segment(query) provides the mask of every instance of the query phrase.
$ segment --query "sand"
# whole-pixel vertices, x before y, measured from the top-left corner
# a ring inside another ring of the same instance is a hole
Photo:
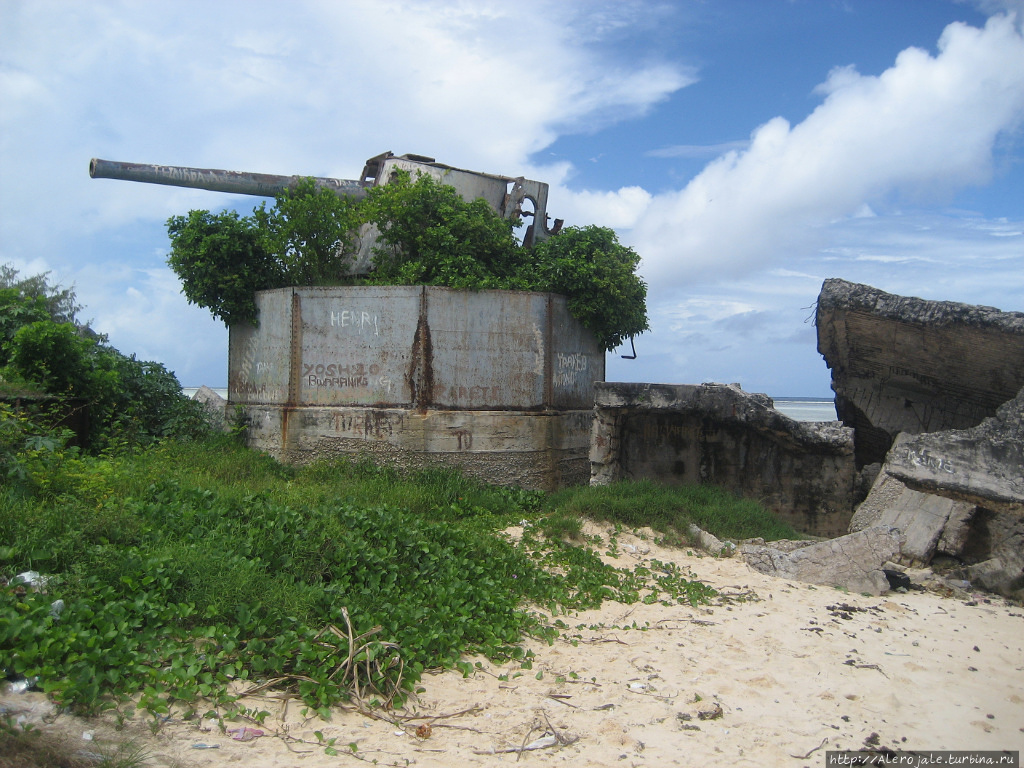
[[[131,737],[146,743],[150,766],[246,766],[257,768],[338,766],[366,761],[399,766],[583,765],[588,766],[823,766],[826,750],[858,750],[867,744],[899,750],[1024,750],[1024,608],[987,594],[913,591],[870,597],[759,575],[738,558],[723,559],[657,546],[651,539],[620,533],[621,556],[609,562],[624,566],[655,559],[676,563],[723,593],[712,605],[700,607],[607,603],[602,609],[553,617],[567,624],[552,646],[538,640],[524,644],[533,652],[532,669],[471,658],[480,665],[468,678],[456,670],[424,676],[424,692],[403,711],[379,719],[351,710],[338,712],[330,722],[301,718],[297,701],[285,705],[274,695],[252,697],[245,706],[272,712],[262,725],[238,721],[226,728],[258,728],[262,736],[238,742],[210,721],[183,721],[173,717],[153,735],[140,716],[117,732],[111,719],[87,720],[52,714],[39,726],[71,735],[88,752]],[[39,721],[49,708],[39,693],[6,694],[0,702],[8,714]],[[329,755],[317,732],[340,754]]]

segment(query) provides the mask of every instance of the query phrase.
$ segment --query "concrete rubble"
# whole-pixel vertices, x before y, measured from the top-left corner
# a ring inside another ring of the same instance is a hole
[[[853,531],[869,525],[890,525],[903,531],[907,538],[897,562],[910,566],[925,566],[941,555],[954,559],[959,565],[957,574],[976,587],[1024,600],[1024,454],[1024,391],[998,409],[997,414],[973,429],[898,436],[868,498],[859,507],[850,526]]]
[[[903,435],[887,456],[886,471],[911,488],[946,497],[965,500],[992,510],[1024,516],[1024,388],[1015,398],[1002,405],[994,417],[988,418],[975,428],[916,435]]]
[[[831,368],[838,415],[854,429],[858,467],[884,461],[866,498],[851,519],[851,533],[881,526],[899,530],[905,540],[894,562],[901,567],[922,568],[938,562],[951,572],[952,582],[1024,599],[1024,313],[1004,312],[993,308],[894,296],[863,285],[828,279],[822,289],[817,309],[818,347]]]
[[[229,420],[228,416],[230,412],[228,401],[210,387],[203,385],[193,394],[192,399],[201,403],[210,414],[215,426],[222,429],[227,429]]]
[[[881,471],[867,498],[857,509],[850,526],[850,532],[856,532],[874,526],[883,525],[899,529],[906,537],[896,562],[911,567],[919,567],[928,564],[936,554],[958,555],[964,546],[975,509],[974,505],[912,490],[886,471]]]
[[[816,319],[818,347],[831,371],[838,418],[855,429],[857,467],[883,461],[897,433],[915,434],[974,427],[1017,393],[1024,384],[1024,312],[1005,312],[994,308],[892,295],[872,287],[836,279],[825,280],[817,302]]]
[[[818,348],[831,370],[837,413],[845,425],[854,429],[855,458],[860,480],[874,478],[869,491],[852,516],[847,536],[816,542],[745,543],[740,551],[752,569],[786,578],[878,594],[890,589],[890,579],[903,583],[909,575],[917,583],[983,589],[1024,600],[1024,313],[890,295],[873,287],[826,279],[817,304]],[[949,578],[929,576],[928,566],[942,566]]]
[[[773,542],[769,544],[747,543],[741,546],[740,551],[749,566],[760,573],[803,582],[845,589],[851,592],[879,595],[889,591],[889,581],[882,566],[899,554],[903,538],[898,530],[887,526],[877,526],[833,539],[815,542]]]

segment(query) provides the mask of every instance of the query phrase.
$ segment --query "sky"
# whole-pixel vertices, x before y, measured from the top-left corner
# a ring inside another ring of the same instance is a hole
[[[240,0],[153,2],[105,0],[0,0],[0,263],[74,288],[92,325],[123,353],[161,362],[186,386],[227,385],[227,329],[206,310],[188,304],[167,264],[167,218],[195,209],[251,211],[262,199],[88,177],[89,158],[294,175],[357,178],[366,159],[385,151],[427,155],[452,166],[549,182],[548,213],[572,225],[607,225],[640,254],[652,329],[635,340],[637,359],[625,361],[623,348],[607,354],[607,380],[671,383],[722,382],[775,396],[831,397],[829,370],[816,349],[813,309],[823,281],[834,276],[894,293],[1024,311],[1024,0],[456,0]]]

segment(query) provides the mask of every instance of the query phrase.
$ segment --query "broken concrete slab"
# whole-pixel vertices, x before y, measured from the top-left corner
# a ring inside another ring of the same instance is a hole
[[[210,408],[222,409],[227,406],[227,400],[213,389],[203,384],[193,395],[192,399],[197,401]]]
[[[201,403],[210,415],[212,421],[215,426],[220,429],[228,429],[228,423],[229,405],[227,400],[210,387],[203,385],[193,394],[192,399]]]
[[[688,529],[689,539],[703,550],[718,557],[732,557],[737,551],[736,544],[731,541],[722,541],[712,534],[703,530],[694,524],[691,524]]]
[[[899,553],[903,538],[898,530],[883,526],[877,526],[854,533],[802,547],[787,553],[771,544],[763,545],[744,544],[741,548],[741,553],[750,567],[763,574],[819,585],[836,587],[858,593],[883,594],[889,590],[889,581],[883,571],[883,565]]]
[[[897,434],[971,428],[992,415],[1024,385],[1024,312],[1004,312],[995,308],[891,295],[872,287],[836,279],[825,280],[818,299],[816,317],[819,350],[831,370],[837,413],[842,422],[856,430],[856,455],[858,467],[883,460]]]
[[[957,556],[964,550],[970,533],[970,524],[977,510],[976,506],[962,502],[954,502],[955,505],[948,518],[935,549],[935,555]]]
[[[994,417],[988,418],[975,428],[916,435],[900,435],[886,459],[886,471],[910,488],[966,501],[993,510],[1024,516],[1024,388],[1015,397],[1000,407]]]
[[[718,384],[682,385],[606,382],[595,382],[595,416],[590,455],[592,485],[602,485],[621,479],[651,478],[667,484],[698,483],[717,485],[745,497],[754,498],[802,533],[822,536],[845,534],[852,513],[855,475],[852,431],[837,422],[798,422],[774,409],[773,401],[765,395],[744,393],[738,386]]]
[[[906,566],[922,566],[928,564],[939,549],[940,542],[944,543],[943,553],[957,555],[960,550],[951,550],[958,542],[961,549],[966,540],[965,523],[974,514],[974,505],[909,489],[898,479],[883,470],[878,476],[868,496],[855,512],[850,527],[851,533],[879,525],[899,529],[906,538],[896,562]]]
[[[963,562],[967,564],[967,577],[973,586],[1024,601],[1024,516],[983,508],[979,508],[972,521],[969,535],[960,556]]]

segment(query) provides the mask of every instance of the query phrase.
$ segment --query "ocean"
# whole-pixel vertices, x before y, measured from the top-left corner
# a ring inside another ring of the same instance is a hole
[[[777,410],[797,421],[835,421],[837,417],[832,399],[802,397],[774,397],[773,399]],[[182,392],[191,398],[199,388],[196,387],[184,387]],[[222,397],[227,398],[227,388],[213,387],[214,391]]]
[[[836,421],[837,417],[833,400],[821,398],[791,397],[773,397],[775,409],[798,421]]]

